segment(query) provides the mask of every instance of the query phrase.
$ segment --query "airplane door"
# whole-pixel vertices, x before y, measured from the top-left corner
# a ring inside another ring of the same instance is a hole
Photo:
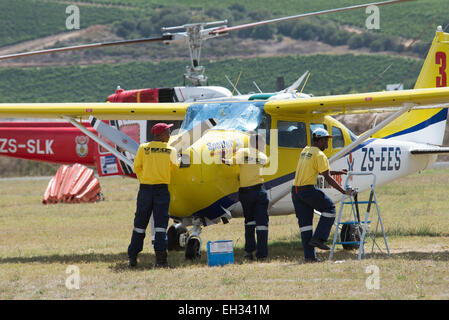
[[[279,159],[279,169],[285,171],[285,174],[289,173],[295,170],[298,159],[301,151],[307,144],[307,140],[306,123],[301,121],[291,121],[277,120],[278,137]]]
[[[97,169],[100,176],[125,175],[133,175],[133,169],[101,145],[98,145],[97,165]],[[139,144],[142,136],[142,130],[145,125],[145,121],[133,120],[102,120],[102,121],[125,134],[137,143]],[[100,134],[100,137],[107,143],[118,151],[127,158],[132,160],[135,156],[127,151],[123,150],[106,137],[105,137]]]
[[[307,126],[305,122],[296,120],[276,120],[272,121],[272,128],[277,129],[278,149],[278,168],[276,174],[276,179],[278,182],[271,189],[270,195],[272,199],[277,199],[280,194],[285,194],[286,190],[291,188],[292,183],[292,179],[294,179],[296,168],[300,153],[307,144]],[[275,138],[273,135],[271,139]]]

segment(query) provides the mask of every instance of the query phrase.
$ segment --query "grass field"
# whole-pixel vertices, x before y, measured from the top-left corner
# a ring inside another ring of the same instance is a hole
[[[236,218],[226,225],[216,225],[205,228],[202,234],[202,259],[192,262],[184,260],[183,252],[169,252],[169,264],[173,267],[168,270],[153,270],[154,254],[147,236],[144,251],[140,256],[139,267],[135,270],[128,269],[126,251],[131,233],[137,187],[136,181],[122,178],[104,178],[100,180],[106,200],[95,204],[42,205],[41,200],[48,180],[16,180],[0,181],[0,300],[13,299],[449,299],[449,292],[447,267],[449,258],[449,210],[447,206],[447,182],[449,178],[449,167],[412,175],[385,186],[379,187],[377,193],[391,251],[390,258],[377,252],[358,262],[354,251],[336,250],[334,261],[326,261],[319,264],[304,264],[297,223],[294,215],[270,218],[269,244],[270,258],[264,263],[243,263],[243,219]],[[222,267],[208,267],[205,249],[207,240],[233,239],[235,248],[235,264]],[[79,289],[68,289],[65,284],[71,275],[69,266],[77,266],[80,277]],[[373,268],[378,268],[379,288],[369,286]],[[319,250],[318,255],[327,260],[328,253]]]

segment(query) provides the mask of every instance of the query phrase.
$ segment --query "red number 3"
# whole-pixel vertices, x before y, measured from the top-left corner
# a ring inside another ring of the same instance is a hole
[[[447,85],[446,65],[446,54],[443,52],[437,52],[436,55],[436,65],[440,65],[439,72],[440,76],[436,76],[436,87],[446,87]]]

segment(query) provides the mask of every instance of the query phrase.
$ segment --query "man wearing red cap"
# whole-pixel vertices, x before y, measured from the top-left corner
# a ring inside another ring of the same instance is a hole
[[[128,248],[129,265],[134,268],[137,264],[137,255],[142,251],[146,230],[152,213],[153,213],[155,237],[154,246],[156,261],[155,267],[167,267],[167,241],[166,230],[168,225],[169,217],[168,211],[170,200],[170,194],[168,190],[168,185],[170,182],[171,170],[178,165],[176,149],[168,145],[170,134],[170,128],[174,124],[158,123],[152,127],[151,132],[154,136],[154,141],[146,143],[140,145],[134,160],[133,168],[140,183],[140,186],[137,199],[137,208],[135,214],[134,227],[130,244]]]

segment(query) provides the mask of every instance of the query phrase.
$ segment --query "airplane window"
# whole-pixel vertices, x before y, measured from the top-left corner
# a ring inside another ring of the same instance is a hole
[[[332,142],[332,148],[336,149],[337,148],[343,148],[344,146],[344,139],[343,134],[341,129],[336,127],[332,127],[332,137],[333,135]]]
[[[302,148],[307,145],[306,128],[305,123],[301,122],[279,121],[277,122],[278,136],[278,147]]]

